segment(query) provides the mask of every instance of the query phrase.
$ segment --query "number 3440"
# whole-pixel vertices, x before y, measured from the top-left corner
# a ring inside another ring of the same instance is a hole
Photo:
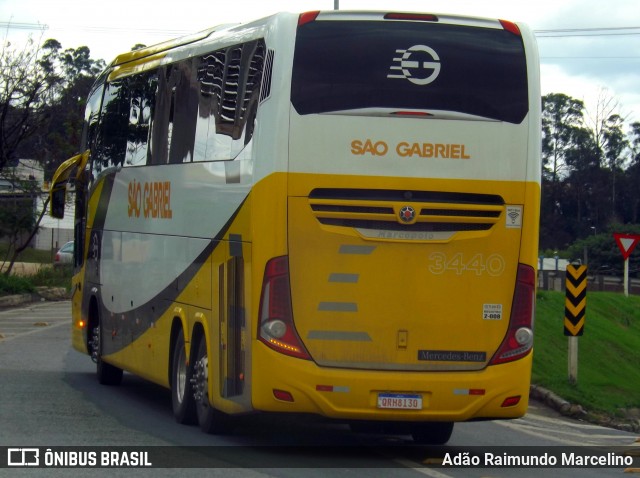
[[[505,258],[498,254],[493,254],[486,256],[480,253],[476,254],[469,259],[464,257],[463,253],[458,253],[452,256],[448,256],[444,253],[436,252],[429,255],[429,271],[433,274],[443,274],[447,272],[454,272],[458,275],[465,273],[474,273],[479,276],[485,274],[492,276],[498,276],[502,275],[505,269]]]

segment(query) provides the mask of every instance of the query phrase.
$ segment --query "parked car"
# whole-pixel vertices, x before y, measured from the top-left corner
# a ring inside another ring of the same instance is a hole
[[[72,265],[73,263],[74,245],[74,241],[70,241],[63,245],[60,249],[56,254],[53,263],[54,267],[59,267],[67,265]]]

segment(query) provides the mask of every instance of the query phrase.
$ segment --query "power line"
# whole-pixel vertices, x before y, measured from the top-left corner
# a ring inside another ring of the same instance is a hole
[[[194,32],[191,30],[180,30],[144,28],[114,27],[92,26],[79,26],[58,28],[36,23],[0,22],[0,29],[38,30],[42,31],[46,30],[59,31],[64,31],[72,29],[75,31],[84,31],[100,33],[125,33],[129,32],[136,33],[172,36],[176,36],[185,35]]]
[[[89,32],[110,34],[119,33],[134,33],[158,35],[162,35],[171,37],[185,35],[194,32],[191,30],[172,30],[154,29],[118,27],[102,27],[80,26],[71,28],[75,31],[84,31]],[[62,28],[50,27],[46,25],[24,23],[20,24],[0,22],[0,29],[37,30],[42,31],[48,30],[52,32],[59,31],[67,31],[72,29],[66,27]]]
[[[560,29],[538,30],[534,30],[534,34],[539,38],[562,37],[608,36],[617,36],[640,35],[640,27],[595,27],[591,28],[582,28]]]
[[[43,31],[49,29],[49,26],[45,24],[33,23],[9,22],[0,22],[0,29],[13,29],[34,30],[38,30]]]
[[[170,37],[186,35],[193,33],[193,30],[178,30],[135,28],[135,29],[124,27],[99,27],[85,26],[83,27],[78,27],[73,29],[76,30],[100,33],[134,33],[158,35],[162,35]],[[60,30],[66,30],[66,28],[51,28],[55,31]]]
[[[581,60],[636,60],[640,59],[640,56],[547,56],[541,55],[540,58],[547,59],[558,59]]]

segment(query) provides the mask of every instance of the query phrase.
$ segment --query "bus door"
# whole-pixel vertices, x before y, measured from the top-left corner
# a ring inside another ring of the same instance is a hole
[[[242,241],[232,233],[229,242],[229,255],[225,261],[219,264],[217,271],[218,295],[217,299],[219,320],[219,369],[217,375],[219,379],[220,394],[224,398],[231,398],[241,396],[245,392],[246,354],[246,330],[247,332],[245,301],[245,271]]]

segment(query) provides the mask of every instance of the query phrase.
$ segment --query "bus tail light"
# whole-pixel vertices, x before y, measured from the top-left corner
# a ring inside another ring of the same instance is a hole
[[[500,22],[503,28],[507,31],[517,36],[521,36],[521,32],[519,27],[514,23],[509,21],[504,20],[500,20]]]
[[[384,15],[384,20],[396,20],[415,21],[419,21],[438,22],[439,20],[437,16],[433,14],[406,13],[405,13],[391,12]]]
[[[431,117],[434,115],[432,114],[427,112],[419,111],[396,111],[391,113],[392,115],[410,117]]]
[[[531,351],[533,343],[533,328],[535,297],[535,271],[533,267],[522,264],[519,264],[509,326],[506,336],[498,350],[491,360],[490,365],[494,365],[513,361],[521,358],[527,355]]]
[[[273,389],[273,394],[275,398],[281,401],[291,402],[295,402],[293,396],[290,392],[282,390],[277,389]]]
[[[521,396],[517,395],[519,396],[514,396],[506,398],[502,403],[501,406],[503,408],[511,407],[515,406],[520,402]]]
[[[311,358],[302,343],[294,327],[291,300],[288,260],[287,255],[271,259],[266,265],[262,288],[259,315],[259,325],[258,336],[261,341],[274,350],[290,356],[310,360]]]
[[[308,23],[310,23],[316,20],[316,19],[320,13],[320,11],[311,11],[309,12],[301,13],[298,20],[298,27],[299,27]]]

